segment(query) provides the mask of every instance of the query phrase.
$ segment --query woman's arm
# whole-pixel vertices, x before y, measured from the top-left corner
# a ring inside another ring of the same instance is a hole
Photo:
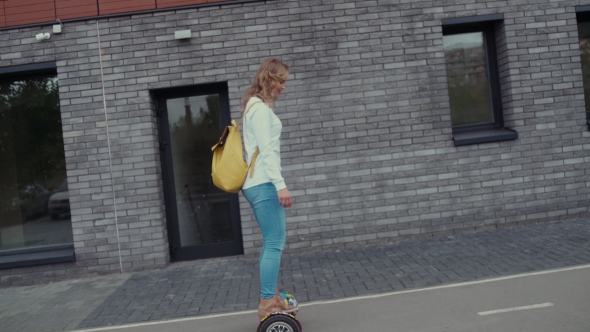
[[[270,181],[275,185],[277,191],[279,191],[286,188],[286,184],[280,172],[280,155],[273,147],[273,145],[279,143],[272,140],[271,134],[272,116],[272,111],[264,104],[258,104],[253,107],[249,124],[253,130],[257,145],[260,151],[258,158],[264,165],[264,168]]]

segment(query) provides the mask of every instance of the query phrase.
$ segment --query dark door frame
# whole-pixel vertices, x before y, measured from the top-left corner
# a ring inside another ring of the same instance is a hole
[[[227,83],[212,83],[208,84],[196,85],[150,90],[155,102],[160,144],[160,157],[161,161],[167,226],[171,261],[178,261],[237,255],[243,254],[243,245],[238,194],[230,194],[230,211],[233,235],[234,240],[230,242],[212,243],[186,247],[181,247],[180,234],[178,222],[177,200],[174,179],[172,153],[169,142],[170,136],[166,102],[167,99],[216,94],[220,95],[220,122],[219,135],[221,136],[223,130],[231,121]]]

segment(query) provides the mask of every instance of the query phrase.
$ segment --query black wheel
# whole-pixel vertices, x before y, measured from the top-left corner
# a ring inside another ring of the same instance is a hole
[[[58,220],[60,216],[60,214],[58,213],[52,213],[50,216],[51,220]]]
[[[288,314],[280,313],[271,315],[262,321],[259,325],[257,332],[302,332],[301,324],[297,320],[294,316]]]

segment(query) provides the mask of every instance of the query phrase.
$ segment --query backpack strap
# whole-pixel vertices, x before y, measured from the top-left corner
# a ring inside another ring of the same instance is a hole
[[[246,114],[253,106],[259,103],[263,103],[259,101],[256,102],[252,103],[249,108],[245,111],[242,117],[241,122],[242,128],[243,126]]]
[[[255,165],[256,160],[260,152],[258,148],[257,148],[253,156],[250,166],[250,170],[249,177],[252,178],[254,173]]]
[[[252,178],[254,173],[255,165],[256,160],[260,152],[258,146],[256,150],[257,151],[255,151],[251,162],[249,166],[249,177]],[[243,129],[244,127],[244,122],[246,114],[253,106],[259,103],[263,103],[259,101],[251,104],[250,106],[244,113],[241,120],[242,126]]]

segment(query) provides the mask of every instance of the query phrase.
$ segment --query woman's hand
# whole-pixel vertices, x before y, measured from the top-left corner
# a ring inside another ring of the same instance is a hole
[[[284,207],[284,208],[288,208],[292,206],[292,197],[288,189],[287,188],[283,188],[285,189],[282,189],[277,192],[279,200],[280,205]]]

